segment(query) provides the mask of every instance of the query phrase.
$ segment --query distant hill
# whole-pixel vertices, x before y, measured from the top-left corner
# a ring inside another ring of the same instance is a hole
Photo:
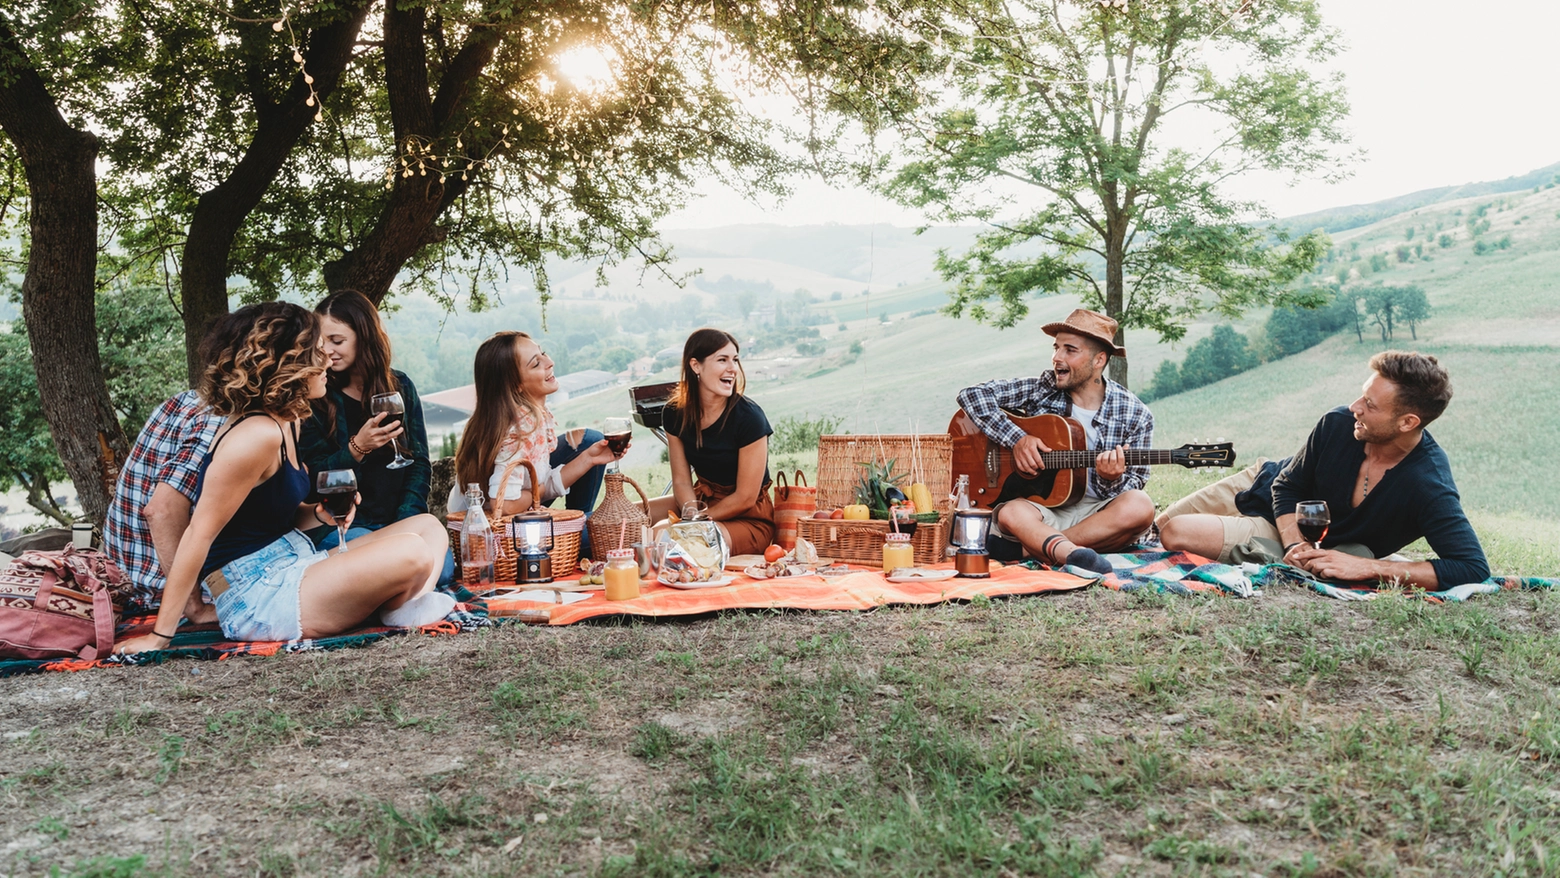
[[[1302,233],[1319,228],[1331,233],[1362,227],[1423,206],[1464,198],[1529,190],[1550,185],[1560,180],[1560,162],[1521,175],[1499,180],[1426,189],[1367,204],[1343,206],[1281,219],[1274,224]]]

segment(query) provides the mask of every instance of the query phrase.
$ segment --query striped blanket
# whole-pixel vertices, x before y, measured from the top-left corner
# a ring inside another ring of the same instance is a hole
[[[1222,564],[1193,554],[1159,551],[1105,555],[1115,569],[1107,576],[1073,567],[1063,567],[1067,572],[1096,581],[1098,585],[1125,592],[1147,590],[1181,595],[1218,594],[1244,598],[1258,596],[1264,588],[1284,586],[1304,588],[1337,600],[1369,600],[1382,593],[1402,590],[1384,587],[1373,587],[1358,583],[1340,584],[1318,580],[1305,571],[1286,565]],[[1497,593],[1504,590],[1542,590],[1560,587],[1560,578],[1494,576],[1481,583],[1461,585],[1438,591],[1411,591],[1407,593],[1432,603],[1461,602],[1478,595]],[[1036,569],[1045,569],[1036,562],[1027,560],[1024,565]]]
[[[385,638],[409,633],[411,629],[377,626],[360,628],[337,636],[284,642],[234,641],[226,640],[220,630],[214,625],[181,627],[167,649],[128,655],[112,655],[88,661],[76,659],[0,659],[0,677],[51,671],[78,671],[96,668],[154,665],[176,658],[223,660],[242,655],[262,656],[367,646]],[[454,593],[462,602],[443,621],[419,630],[434,635],[455,634],[491,625],[485,607],[463,588]],[[150,632],[155,622],[155,614],[126,616],[116,629],[116,641]]]

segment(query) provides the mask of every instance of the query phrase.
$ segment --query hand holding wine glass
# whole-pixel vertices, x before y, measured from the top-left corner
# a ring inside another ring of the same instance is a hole
[[[371,411],[378,413],[385,413],[385,417],[378,424],[382,428],[401,425],[404,413],[404,401],[399,391],[374,395],[371,400]],[[391,439],[395,459],[385,465],[387,469],[399,469],[410,465],[414,462],[406,456],[403,441],[404,432]]]
[[[619,471],[618,462],[629,447],[632,433],[632,423],[630,419],[625,417],[609,417],[604,420],[603,432],[604,437],[615,459],[609,467],[609,471]]]
[[[340,551],[348,551],[346,533],[352,513],[358,499],[357,491],[358,487],[355,470],[350,469],[322,470],[316,476],[315,486],[325,512],[333,519],[338,531]]]
[[[1314,547],[1319,548],[1330,527],[1330,512],[1327,502],[1319,500],[1300,501],[1296,507],[1296,523],[1302,537]]]

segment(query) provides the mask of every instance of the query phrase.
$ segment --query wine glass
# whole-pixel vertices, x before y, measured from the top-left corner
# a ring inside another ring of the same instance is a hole
[[[376,414],[382,412],[389,413],[380,423],[380,427],[388,427],[403,421],[404,403],[399,391],[374,395],[371,400],[371,411]],[[394,453],[394,459],[386,465],[386,469],[399,469],[410,465],[414,462],[403,454],[402,436],[406,435],[404,431],[392,440],[392,446]]]
[[[347,551],[347,526],[346,519],[355,504],[358,485],[355,471],[351,469],[320,470],[316,476],[316,492],[320,495],[322,503],[334,519],[338,531],[340,551]]]
[[[1320,500],[1309,500],[1299,502],[1296,507],[1296,522],[1302,537],[1318,549],[1330,526],[1330,512],[1327,502]]]
[[[625,417],[609,417],[604,419],[603,433],[614,455],[622,455],[630,442],[632,431],[632,423],[630,419]],[[620,472],[619,461],[615,460],[609,465],[608,472]]]
[[[694,500],[683,504],[681,512],[681,518],[685,521],[700,521],[708,519],[707,504],[702,501]]]

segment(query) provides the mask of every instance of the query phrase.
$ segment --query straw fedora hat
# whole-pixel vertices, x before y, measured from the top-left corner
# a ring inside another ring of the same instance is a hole
[[[1108,352],[1115,356],[1126,357],[1126,350],[1113,342],[1118,328],[1117,321],[1103,314],[1081,308],[1074,310],[1063,322],[1055,322],[1044,325],[1041,330],[1048,335],[1055,337],[1059,333],[1065,331],[1089,337],[1102,343]]]

